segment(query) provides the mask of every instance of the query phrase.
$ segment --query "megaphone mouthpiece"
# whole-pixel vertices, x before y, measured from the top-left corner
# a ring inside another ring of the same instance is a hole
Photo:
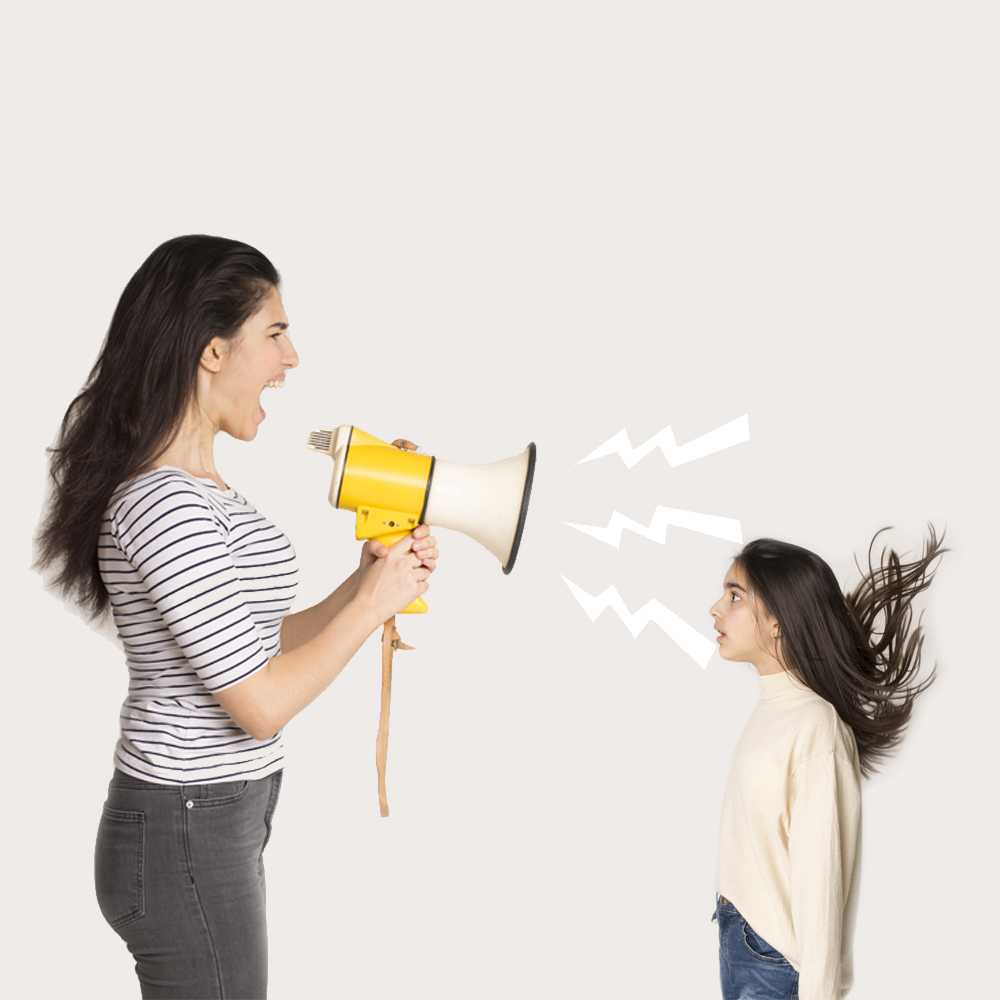
[[[313,450],[329,454],[332,454],[333,432],[326,430],[319,430],[310,432],[307,442],[307,447]]]

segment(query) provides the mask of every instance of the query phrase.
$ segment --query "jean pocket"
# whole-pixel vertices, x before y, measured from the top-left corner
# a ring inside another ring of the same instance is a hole
[[[198,794],[188,799],[186,804],[191,808],[200,809],[228,805],[240,801],[244,796],[250,783],[246,780],[239,781],[211,784],[198,787]]]
[[[743,942],[747,950],[753,957],[766,962],[785,965],[791,968],[790,964],[784,956],[753,931],[752,927],[744,920],[742,924],[742,932]]]
[[[95,854],[95,886],[98,903],[105,920],[115,930],[144,915],[144,875],[145,813],[114,810],[105,804],[99,826]]]

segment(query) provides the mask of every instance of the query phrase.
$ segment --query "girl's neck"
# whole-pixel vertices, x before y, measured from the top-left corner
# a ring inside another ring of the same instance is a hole
[[[783,673],[786,668],[776,659],[770,656],[767,661],[763,663],[753,663],[759,676],[766,676]]]

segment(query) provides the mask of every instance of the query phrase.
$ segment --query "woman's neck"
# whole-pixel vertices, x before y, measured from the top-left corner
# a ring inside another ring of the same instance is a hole
[[[193,407],[188,412],[181,427],[168,446],[150,465],[150,469],[168,466],[178,468],[198,478],[210,479],[223,490],[229,488],[216,470],[214,462],[214,438],[216,430],[197,407]]]

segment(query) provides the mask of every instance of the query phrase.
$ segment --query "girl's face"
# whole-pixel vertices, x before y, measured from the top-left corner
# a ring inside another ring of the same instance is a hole
[[[238,440],[252,441],[266,415],[260,403],[261,392],[269,385],[283,386],[286,371],[298,365],[298,356],[287,334],[288,322],[278,290],[273,287],[257,312],[245,322],[237,335],[230,340],[214,339],[203,354],[203,367],[207,364],[212,373],[205,390],[199,392],[199,404],[218,430],[223,430]]]
[[[718,636],[720,655],[726,660],[752,663],[761,675],[780,672],[784,668],[776,656],[776,634],[781,635],[777,620],[760,607],[755,607],[756,603],[739,568],[734,564],[727,572],[724,582],[724,595],[710,609]]]

